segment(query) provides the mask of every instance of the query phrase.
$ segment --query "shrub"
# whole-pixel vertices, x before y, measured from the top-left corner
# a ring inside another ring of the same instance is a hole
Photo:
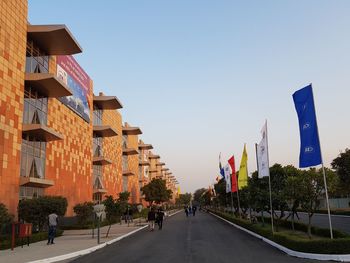
[[[95,205],[91,202],[86,202],[82,203],[75,205],[73,209],[76,214],[78,220],[78,224],[84,226],[88,225],[91,222],[94,211],[93,205]]]
[[[2,226],[2,225],[11,223],[13,219],[13,216],[8,213],[8,210],[4,204],[0,203],[0,226]]]
[[[275,232],[273,236],[269,228],[264,228],[260,225],[256,224],[252,224],[248,221],[233,217],[225,213],[214,211],[208,210],[223,218],[260,235],[288,248],[296,251],[308,253],[329,254],[350,254],[350,236],[342,232],[334,230],[333,234],[335,239],[305,239],[295,236],[291,236],[284,232]],[[316,227],[312,227],[312,233],[319,236],[328,237],[329,235],[329,229],[318,228]],[[300,223],[295,223],[295,229],[305,232],[307,231],[307,225]],[[291,223],[283,220],[280,225],[285,227],[288,223],[289,228]],[[270,218],[264,218],[265,222],[270,222]]]
[[[44,196],[36,198],[20,200],[18,208],[19,219],[33,224],[33,229],[39,228],[37,230],[42,231],[44,226],[47,222],[49,213],[55,213],[59,216],[63,216],[66,212],[67,207],[68,203],[66,198],[59,196]]]

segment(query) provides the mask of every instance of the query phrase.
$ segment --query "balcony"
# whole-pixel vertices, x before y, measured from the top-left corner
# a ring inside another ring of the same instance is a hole
[[[41,178],[30,177],[26,177],[22,176],[20,178],[20,186],[36,187],[41,188],[46,188],[54,185],[54,181]]]
[[[56,98],[68,96],[71,96],[72,94],[71,90],[58,78],[53,74],[51,73],[25,73],[25,85],[29,87],[32,87],[38,91],[38,92],[46,97]]]
[[[159,163],[157,163],[156,166],[162,166],[166,164],[163,162]]]
[[[132,171],[128,170],[124,170],[122,174],[124,176],[134,176],[135,175]]]
[[[97,189],[93,189],[93,194],[101,193],[102,194],[107,193],[107,190],[103,188],[99,188]]]
[[[123,135],[138,135],[142,134],[142,132],[139,127],[123,127],[122,130]]]
[[[94,96],[93,99],[93,104],[97,106],[99,109],[104,110],[114,110],[123,108],[122,104],[121,103],[116,96],[106,96],[102,95],[100,96]]]
[[[148,161],[139,161],[139,166],[150,166],[150,162]]]
[[[158,159],[161,157],[158,155],[151,155],[150,154],[149,159]]]
[[[30,138],[35,138],[36,140],[48,142],[51,141],[59,140],[63,140],[64,136],[59,133],[48,127],[42,124],[23,124],[22,129],[22,134],[24,135],[28,135],[30,141]]]
[[[162,168],[161,171],[169,171],[169,168]]]
[[[149,150],[153,149],[153,146],[150,144],[139,144],[139,146],[138,146],[140,150]]]
[[[133,148],[124,148],[123,151],[123,155],[126,156],[131,155],[135,155],[139,154],[137,150]]]
[[[94,157],[93,158],[93,164],[96,165],[107,165],[112,164],[112,161],[108,159],[103,156],[96,156]]]
[[[27,25],[27,37],[35,42],[39,47],[42,50],[48,55],[71,55],[81,53],[82,49],[71,33],[65,25]]]
[[[156,169],[151,169],[150,168],[149,173],[155,173],[159,171]]]
[[[93,128],[93,133],[94,137],[111,137],[119,135],[117,133],[111,126],[107,125],[94,125]]]

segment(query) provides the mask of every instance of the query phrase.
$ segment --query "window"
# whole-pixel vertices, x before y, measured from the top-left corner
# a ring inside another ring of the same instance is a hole
[[[128,177],[127,176],[123,176],[123,192],[129,191],[128,190]]]
[[[123,171],[127,171],[128,169],[128,157],[124,155],[122,157],[122,161]]]
[[[93,125],[102,125],[102,120],[103,110],[99,109],[96,105],[94,105],[93,110]]]
[[[122,141],[123,149],[124,149],[128,148],[127,143],[127,135],[123,135],[122,137]]]
[[[26,69],[25,69],[27,73],[48,73],[49,71],[49,56],[42,52],[39,48],[35,46],[34,42],[30,40],[27,41],[26,58]]]
[[[102,157],[103,155],[102,145],[103,139],[100,137],[97,137],[93,138],[93,157]]]
[[[31,199],[36,197],[43,196],[44,194],[44,189],[42,188],[32,187],[20,186],[20,191],[19,196],[20,194],[20,199]]]
[[[26,124],[41,124],[46,125],[47,123],[47,115],[48,101],[47,97],[42,96],[40,93],[30,87],[25,87],[24,94],[24,102],[23,123]]]
[[[46,150],[46,142],[36,141],[35,138],[31,138],[27,137],[22,139],[21,163],[21,168],[20,175],[26,177],[31,177],[45,179],[45,172]]]
[[[142,173],[143,167],[141,166],[139,166],[139,178],[141,181],[142,177]]]

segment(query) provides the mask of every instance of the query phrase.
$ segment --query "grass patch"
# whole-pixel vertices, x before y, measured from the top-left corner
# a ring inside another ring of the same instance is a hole
[[[292,250],[308,253],[327,254],[350,254],[350,236],[342,232],[336,230],[333,232],[334,238],[332,241],[329,237],[329,230],[322,228],[312,227],[312,233],[313,235],[311,239],[307,236],[306,229],[307,231],[307,225],[300,223],[296,223],[295,226],[296,231],[294,233],[290,227],[290,222],[284,220],[280,221],[279,230],[281,231],[272,234],[269,218],[264,219],[265,223],[264,227],[261,222],[253,224],[250,221],[238,218],[226,213],[211,210],[209,211],[226,219],[227,220],[258,234]]]

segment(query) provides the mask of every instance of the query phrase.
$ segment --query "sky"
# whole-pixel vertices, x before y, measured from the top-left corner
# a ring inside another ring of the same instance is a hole
[[[350,1],[326,1],[322,0],[288,1],[179,0],[175,1],[153,0],[118,1],[108,0],[101,1],[63,0],[58,2],[29,0],[29,22],[33,24],[65,24],[73,34],[83,49],[83,53],[75,55],[76,59],[94,81],[94,94],[102,91],[107,95],[116,95],[125,107],[121,110],[123,120],[134,126],[138,126],[143,130],[142,140],[154,146],[154,153],[159,154],[178,180],[182,192],[192,192],[201,187],[209,187],[218,175],[218,156],[221,151],[223,164],[233,153],[238,167],[245,142],[247,145],[249,173],[256,171],[256,164],[254,143],[259,142],[261,138],[260,131],[266,119],[268,123],[270,165],[276,163],[298,165],[300,143],[297,117],[291,94],[312,82],[324,163],[328,168],[333,159],[350,146],[350,73]]]

